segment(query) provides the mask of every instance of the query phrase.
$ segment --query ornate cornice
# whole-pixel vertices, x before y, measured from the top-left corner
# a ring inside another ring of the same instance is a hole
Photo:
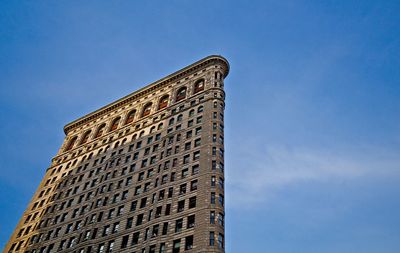
[[[200,60],[188,66],[165,77],[146,86],[141,89],[126,96],[101,108],[78,119],[64,126],[64,133],[67,135],[69,131],[78,127],[84,124],[102,116],[140,98],[149,94],[179,79],[185,78],[187,76],[197,71],[202,68],[218,63],[224,65],[224,78],[228,75],[229,71],[229,63],[224,57],[216,55],[211,55]]]

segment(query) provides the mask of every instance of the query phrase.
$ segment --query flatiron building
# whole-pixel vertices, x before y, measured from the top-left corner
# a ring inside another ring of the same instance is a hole
[[[222,57],[213,55],[196,62],[64,126],[65,140],[48,167],[38,188],[5,247],[4,252],[48,253],[55,252],[97,253],[114,252],[141,253],[224,252],[224,216],[224,113],[225,103],[224,80],[229,70],[229,63]]]

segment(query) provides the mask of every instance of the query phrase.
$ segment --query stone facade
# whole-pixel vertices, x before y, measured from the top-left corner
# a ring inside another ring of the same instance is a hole
[[[222,56],[209,56],[104,107],[66,125],[64,129],[66,136],[63,144],[51,164],[3,252],[74,252],[78,253],[125,252],[133,253],[224,252],[224,113],[225,103],[224,80],[229,70],[229,63]]]

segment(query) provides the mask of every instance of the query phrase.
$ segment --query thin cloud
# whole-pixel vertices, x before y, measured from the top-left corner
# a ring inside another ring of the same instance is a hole
[[[228,177],[228,204],[233,207],[240,206],[245,206],[249,207],[266,201],[270,198],[277,194],[284,188],[297,184],[313,182],[320,182],[345,179],[350,180],[362,177],[395,176],[400,176],[400,159],[394,152],[371,149],[364,149],[359,152],[351,152],[344,154],[322,150],[298,148],[288,148],[275,146],[266,148],[255,152],[243,152],[240,160],[233,159],[233,163],[229,166]],[[258,150],[253,147],[247,147],[242,150]]]

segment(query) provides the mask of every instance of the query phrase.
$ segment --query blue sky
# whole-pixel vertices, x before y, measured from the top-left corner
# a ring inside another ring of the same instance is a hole
[[[177,1],[1,1],[0,6],[0,149],[0,249],[4,246],[50,162],[63,140],[63,126],[73,120],[210,54],[221,54],[231,62],[231,71],[226,81],[226,178],[227,211],[226,231],[227,253],[255,252],[300,253],[400,252],[400,246],[400,15],[400,1],[276,1],[181,0]]]

